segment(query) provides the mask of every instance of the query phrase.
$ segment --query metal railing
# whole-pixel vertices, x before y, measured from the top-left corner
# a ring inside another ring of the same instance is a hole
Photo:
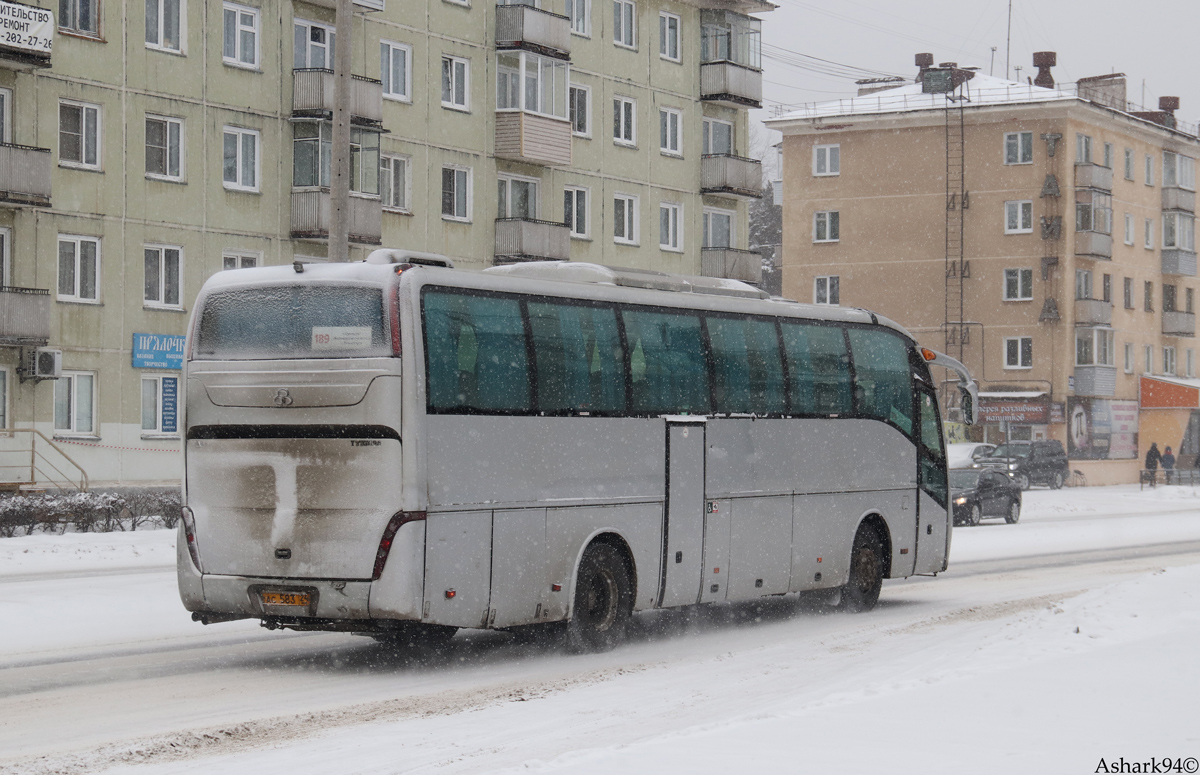
[[[50,149],[4,143],[0,143],[0,200],[19,204],[35,206],[49,206],[51,194],[51,179],[52,157]]]
[[[570,18],[521,3],[516,4],[500,5],[496,8],[496,47],[501,48],[515,47],[525,44],[555,52],[569,54],[571,50]]]
[[[83,492],[88,491],[88,477],[85,470],[50,439],[36,429],[0,428],[0,490],[19,491],[23,489],[40,489],[47,485],[64,492],[72,490]],[[28,445],[19,442],[19,435],[28,436]]]
[[[1175,469],[1141,469],[1139,479],[1140,489],[1147,487],[1155,487],[1159,484],[1170,485],[1188,485],[1193,486],[1200,485],[1200,469],[1192,468],[1177,468]]]
[[[51,329],[51,297],[48,289],[28,288],[1,286],[0,291],[0,344],[41,346],[48,343]]]

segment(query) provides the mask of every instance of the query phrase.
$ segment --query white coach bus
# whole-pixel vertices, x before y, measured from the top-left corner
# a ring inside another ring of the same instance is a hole
[[[900,326],[865,311],[776,300],[743,283],[568,263],[532,263],[465,273],[421,254],[383,250],[357,264],[284,266],[217,273],[199,294],[189,329],[186,364],[184,511],[178,557],[180,597],[198,622],[259,618],[266,627],[359,632],[394,641],[445,637],[460,628],[560,627],[577,649],[603,648],[617,642],[632,612],[825,589],[851,611],[873,608],[883,580],[946,569],[951,529],[943,437],[930,362],[955,371],[969,422],[978,390],[961,363],[918,346]]]

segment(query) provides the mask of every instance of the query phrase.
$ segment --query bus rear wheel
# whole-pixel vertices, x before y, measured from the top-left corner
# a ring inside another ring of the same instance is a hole
[[[865,612],[874,608],[878,600],[882,585],[884,567],[883,544],[876,531],[871,527],[864,525],[859,528],[854,541],[851,555],[849,579],[841,593],[841,607],[848,612]]]
[[[581,561],[575,587],[573,614],[567,628],[567,648],[575,653],[604,651],[613,648],[624,638],[627,625],[632,613],[633,590],[629,571],[619,551],[609,544],[597,543],[586,548]]]

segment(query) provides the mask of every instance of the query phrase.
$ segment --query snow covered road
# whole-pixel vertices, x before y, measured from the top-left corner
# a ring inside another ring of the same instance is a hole
[[[446,652],[418,662],[391,654],[367,639],[340,635],[267,633],[248,621],[201,628],[178,605],[171,571],[173,532],[138,534],[136,546],[122,546],[120,536],[35,537],[0,541],[0,772],[474,772],[510,769],[579,772],[879,771],[1094,772],[1099,758],[1200,755],[1196,705],[1200,673],[1194,653],[1200,630],[1200,499],[1189,487],[1140,492],[1135,487],[1028,493],[1022,523],[955,530],[950,571],[939,578],[887,583],[879,608],[868,615],[830,614],[789,601],[643,615],[633,642],[611,653],[576,657],[508,641],[501,633],[462,633]]]

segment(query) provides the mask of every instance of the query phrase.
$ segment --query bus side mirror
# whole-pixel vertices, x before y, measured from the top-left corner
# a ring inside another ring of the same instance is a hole
[[[975,424],[977,419],[976,414],[976,407],[977,403],[976,394],[977,388],[973,385],[961,385],[960,383],[959,387],[961,398],[961,409],[963,421],[968,426]]]

